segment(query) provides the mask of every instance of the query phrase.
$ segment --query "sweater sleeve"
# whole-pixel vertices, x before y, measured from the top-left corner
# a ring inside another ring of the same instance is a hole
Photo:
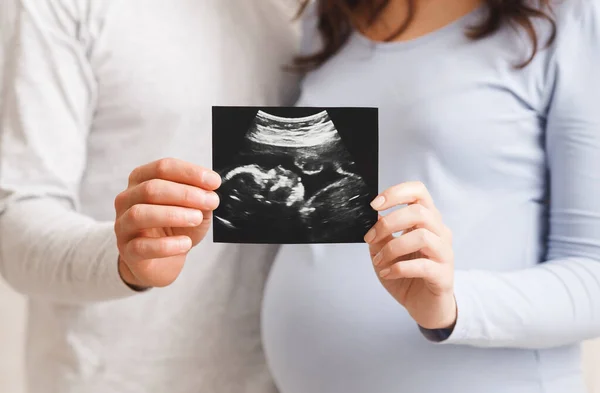
[[[559,25],[558,36],[553,62],[553,86],[546,124],[545,137],[550,185],[549,233],[547,239],[546,261],[530,269],[510,272],[472,271],[456,271],[455,291],[458,308],[458,320],[451,335],[435,340],[436,335],[425,334],[431,340],[451,344],[461,344],[483,347],[531,348],[535,349],[569,345],[600,335],[600,2],[583,0],[580,11],[569,16],[569,21]]]
[[[12,287],[24,294],[58,302],[77,303],[114,299],[136,293],[121,281],[118,271],[118,253],[112,222],[99,222],[78,213],[78,190],[86,165],[86,147],[96,94],[95,80],[87,60],[85,43],[79,36],[85,27],[78,18],[82,2],[62,0],[2,0],[0,11],[15,11],[14,25],[5,52],[4,81],[0,121],[0,272]]]

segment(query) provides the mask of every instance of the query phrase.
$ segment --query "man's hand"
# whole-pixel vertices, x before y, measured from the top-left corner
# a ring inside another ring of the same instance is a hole
[[[179,160],[167,158],[159,160],[137,168],[130,174],[128,188],[115,198],[116,221],[114,226],[120,253],[119,264],[119,272],[126,283],[138,288],[161,287],[169,285],[177,278],[182,269],[188,252],[203,239],[210,228],[213,210],[219,205],[219,198],[214,191],[220,186],[221,180],[218,174],[208,169]]]

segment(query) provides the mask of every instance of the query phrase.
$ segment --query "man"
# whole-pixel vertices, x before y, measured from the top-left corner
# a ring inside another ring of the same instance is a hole
[[[259,332],[259,306],[264,281],[274,250],[268,247],[212,244],[209,233],[213,190],[219,183],[211,180],[211,105],[276,105],[289,103],[294,99],[296,77],[282,69],[297,51],[297,31],[291,22],[297,2],[291,0],[2,0],[2,12],[16,7],[15,24],[6,52],[0,150],[0,270],[7,282],[30,299],[27,360],[29,392],[34,393],[242,392],[263,393],[275,391],[264,363]]]

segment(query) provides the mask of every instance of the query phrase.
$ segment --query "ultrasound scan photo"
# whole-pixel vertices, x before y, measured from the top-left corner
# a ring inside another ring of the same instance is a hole
[[[220,243],[301,244],[312,243],[359,243],[377,220],[377,213],[369,205],[378,194],[378,113],[376,108],[228,107],[213,107],[213,168],[222,178],[222,185],[217,191],[222,202],[213,215],[213,242]]]

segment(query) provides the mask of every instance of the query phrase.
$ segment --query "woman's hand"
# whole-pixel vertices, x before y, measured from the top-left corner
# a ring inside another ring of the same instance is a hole
[[[214,190],[220,186],[221,180],[218,174],[208,169],[175,159],[162,159],[140,167],[132,171],[127,189],[118,195],[115,200],[116,219],[115,230],[120,255],[119,264],[119,271],[124,281],[130,285],[142,288],[167,286],[173,282],[182,270],[187,253],[204,238],[211,225],[212,212],[219,204],[219,199]]]
[[[456,323],[457,309],[454,297],[454,268],[451,232],[443,223],[440,212],[436,208],[426,187],[421,182],[408,182],[390,188],[385,191],[372,202],[372,207],[380,212],[399,205],[408,205],[385,216],[380,216],[378,221],[366,235],[364,240],[369,244],[370,254],[378,276],[384,287],[399,303],[405,307],[415,321],[423,328],[431,329],[450,328]],[[401,236],[392,236],[401,231]]]

